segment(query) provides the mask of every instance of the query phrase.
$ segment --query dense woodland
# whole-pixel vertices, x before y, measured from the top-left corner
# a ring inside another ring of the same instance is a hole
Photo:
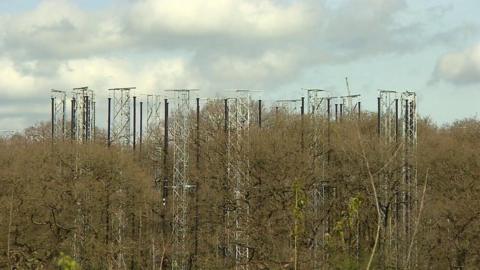
[[[376,133],[376,115],[368,113],[329,123],[328,134],[326,121],[313,121],[307,116],[272,111],[266,112],[260,129],[253,118],[248,138],[249,183],[247,196],[250,213],[248,224],[249,269],[366,269],[406,269],[405,264],[412,269],[477,269],[480,264],[480,121],[468,119],[439,127],[426,118],[418,121],[418,141],[416,153],[415,214],[410,227],[414,240],[391,242],[402,237],[392,232],[390,222],[394,219],[395,199],[385,194],[394,194],[400,184],[399,167],[395,164],[401,144],[385,145]],[[66,139],[51,141],[49,124],[43,123],[0,142],[0,269],[55,269],[66,256],[76,263],[74,269],[171,269],[172,239],[172,222],[170,197],[163,203],[165,193],[158,179],[171,179],[173,163],[171,154],[163,168],[162,136],[145,136],[142,148],[133,149],[114,145],[107,149],[105,137],[98,131],[95,143],[81,144]],[[189,176],[195,188],[191,190],[188,238],[191,269],[234,269],[235,262],[227,238],[230,227],[227,217],[234,207],[226,172],[226,140],[222,107],[211,106],[202,111],[198,139],[193,113],[192,118]],[[322,184],[322,202],[314,202],[313,194]],[[207,117],[206,109],[214,112]]]

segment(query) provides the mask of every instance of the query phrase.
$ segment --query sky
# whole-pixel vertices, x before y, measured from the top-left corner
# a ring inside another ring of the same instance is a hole
[[[136,86],[135,95],[141,97],[145,94],[166,94],[161,89],[195,88],[199,97],[231,96],[231,89],[248,89],[263,90],[254,94],[256,99],[271,100],[297,98],[306,94],[301,88],[319,88],[329,90],[333,96],[346,94],[345,77],[349,80],[351,91],[362,95],[362,107],[374,111],[378,89],[415,91],[418,96],[418,110],[421,117],[429,117],[438,124],[447,124],[466,117],[477,117],[480,111],[480,2],[475,0],[186,0],[0,0],[0,130],[20,130],[41,121],[48,121],[50,109],[50,89],[70,90],[75,87],[88,86],[96,92],[99,125],[104,126],[105,111],[109,88]]]

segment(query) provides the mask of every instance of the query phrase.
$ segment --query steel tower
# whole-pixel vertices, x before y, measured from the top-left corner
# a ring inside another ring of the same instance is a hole
[[[62,140],[65,138],[66,130],[66,91],[62,91],[53,89],[51,90],[52,106],[52,132],[53,130],[52,137],[56,140]]]
[[[127,88],[116,88],[110,89],[113,102],[112,111],[113,111],[112,134],[112,142],[124,146],[129,146],[132,138],[131,127],[131,90],[136,88],[134,87],[129,87]]]
[[[190,94],[191,90],[187,89],[180,89],[178,90],[172,90],[176,96],[173,101],[174,105],[172,130],[173,140],[173,175],[172,188],[173,234],[173,239],[174,243],[172,261],[172,269],[177,270],[184,270],[188,269],[188,258],[189,260],[188,248],[190,247],[187,233],[188,229],[188,191],[195,186],[189,184],[188,174],[189,160],[189,153],[188,149],[189,145],[190,125],[189,117],[190,111]]]

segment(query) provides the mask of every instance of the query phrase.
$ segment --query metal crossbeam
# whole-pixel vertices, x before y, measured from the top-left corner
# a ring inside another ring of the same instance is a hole
[[[277,108],[281,109],[284,112],[288,114],[291,114],[297,112],[297,111],[300,112],[301,102],[303,100],[299,99],[292,99],[288,100],[277,100],[275,103]]]

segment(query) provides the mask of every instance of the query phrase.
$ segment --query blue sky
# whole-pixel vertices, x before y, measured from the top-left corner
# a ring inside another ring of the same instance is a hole
[[[480,111],[480,20],[477,15],[480,10],[480,2],[473,0],[442,1],[380,0],[221,0],[212,1],[192,0],[122,0],[118,1],[70,0],[0,0],[0,91],[3,97],[0,103],[0,129],[21,129],[48,118],[49,89],[67,89],[87,85],[96,91],[99,103],[107,98],[107,88],[137,85],[138,93],[162,93],[159,89],[198,87],[202,97],[228,95],[223,89],[250,88],[264,90],[258,98],[269,100],[300,97],[302,88],[314,87],[330,90],[332,95],[346,94],[344,79],[347,75],[353,92],[361,93],[365,109],[374,110],[377,89],[410,90],[418,93],[420,114],[442,124],[466,117],[477,117]],[[99,118],[104,117],[104,108],[99,107]]]

